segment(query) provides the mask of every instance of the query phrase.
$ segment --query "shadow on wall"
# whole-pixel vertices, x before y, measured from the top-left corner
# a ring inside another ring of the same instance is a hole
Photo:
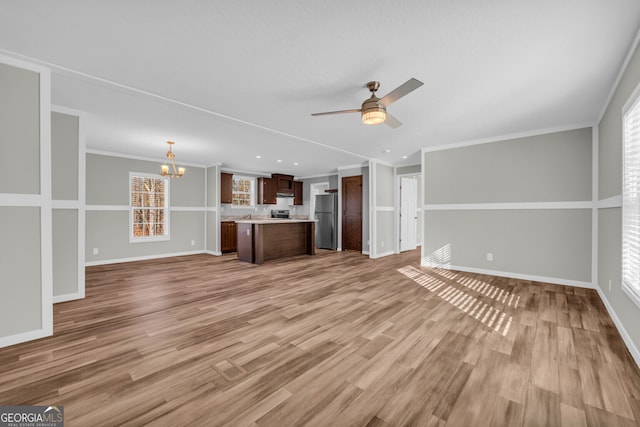
[[[424,272],[412,266],[408,266],[398,269],[398,271],[418,284],[433,293],[469,316],[503,336],[508,335],[514,317],[495,307],[500,306],[506,308],[517,308],[521,297],[501,288],[471,277],[448,270],[435,269],[431,271]],[[481,294],[477,297],[473,296],[471,292]],[[487,298],[494,302],[484,302]]]
[[[422,265],[434,268],[449,268],[451,265],[451,255],[452,253],[451,244],[446,244],[446,245],[438,249],[430,254],[425,256],[422,261]]]

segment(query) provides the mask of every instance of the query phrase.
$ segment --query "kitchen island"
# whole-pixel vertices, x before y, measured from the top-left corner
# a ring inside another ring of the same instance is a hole
[[[281,219],[259,219],[249,220],[236,220],[237,226],[237,248],[238,258],[242,261],[261,264],[265,261],[269,260],[306,254],[315,255],[315,220]]]

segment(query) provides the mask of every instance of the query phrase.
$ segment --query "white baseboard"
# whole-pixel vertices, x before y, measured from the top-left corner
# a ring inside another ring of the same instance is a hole
[[[203,253],[205,253],[211,255],[217,256],[221,256],[222,254],[222,252],[220,251],[210,251],[208,250]]]
[[[126,258],[114,259],[95,261],[85,262],[85,267],[110,264],[131,262],[138,261],[155,259],[173,257],[191,255],[202,254],[207,252],[202,250],[196,251],[182,252],[174,253],[160,254],[144,256]]]
[[[77,292],[75,293],[59,295],[54,295],[53,298],[53,304],[57,303],[75,300],[82,299],[85,297],[84,292]]]
[[[375,259],[387,256],[396,254],[396,252],[392,250],[390,251],[385,252],[377,254],[375,254],[377,255],[370,258]]]
[[[39,329],[37,330],[31,331],[9,336],[3,337],[0,338],[0,348],[6,347],[17,344],[42,338],[53,335],[53,333],[48,333],[43,329]]]
[[[364,255],[369,255],[370,254],[369,251],[367,251],[363,250],[362,253]]]
[[[525,280],[563,285],[591,289],[595,289],[592,283],[565,279],[541,276],[529,275],[508,272],[465,267],[449,265],[443,266],[443,265],[424,263],[420,264],[425,267],[446,269],[474,273]]]
[[[640,367],[640,352],[634,343],[611,305],[599,286],[594,287],[598,293],[615,325],[629,351],[637,365]]]

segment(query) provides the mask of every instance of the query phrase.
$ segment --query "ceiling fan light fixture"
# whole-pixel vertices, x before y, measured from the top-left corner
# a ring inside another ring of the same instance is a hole
[[[386,113],[386,109],[382,106],[375,103],[369,103],[369,105],[363,105],[361,117],[364,124],[371,125],[377,125],[385,122],[387,117]],[[367,104],[367,102],[364,103]]]

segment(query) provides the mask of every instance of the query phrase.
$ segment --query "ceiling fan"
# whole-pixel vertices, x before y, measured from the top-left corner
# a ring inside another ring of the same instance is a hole
[[[398,120],[387,112],[386,109],[389,105],[423,85],[419,80],[412,78],[381,98],[376,97],[376,92],[380,86],[379,81],[372,81],[367,83],[367,87],[371,93],[371,97],[364,101],[360,109],[355,109],[316,113],[310,114],[313,116],[331,115],[360,112],[363,123],[370,125],[375,125],[384,123],[393,128],[398,128],[401,124]]]

